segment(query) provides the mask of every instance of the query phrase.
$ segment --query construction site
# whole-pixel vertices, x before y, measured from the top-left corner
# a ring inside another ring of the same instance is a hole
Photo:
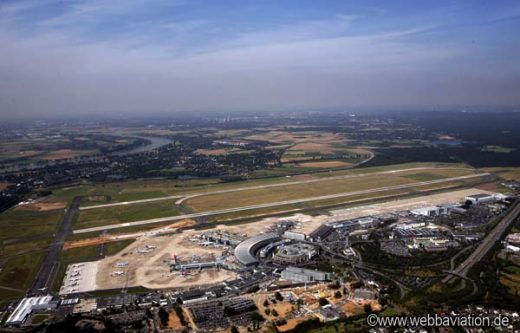
[[[323,248],[318,242],[326,239],[335,229],[342,230],[348,225],[355,225],[354,229],[360,231],[375,227],[382,217],[397,216],[400,212],[411,211],[444,204],[458,205],[471,195],[488,195],[492,193],[478,189],[467,189],[414,198],[405,199],[330,211],[326,214],[314,216],[299,213],[290,216],[265,218],[255,222],[235,225],[217,225],[213,228],[201,230],[193,229],[178,229],[179,226],[188,227],[195,223],[189,220],[181,221],[172,226],[158,228],[150,231],[124,234],[82,242],[89,244],[93,242],[108,242],[114,239],[136,239],[134,242],[116,254],[95,262],[75,263],[68,268],[60,293],[65,294],[72,294],[96,290],[127,288],[140,286],[152,289],[191,288],[203,286],[212,286],[239,279],[250,274],[251,268],[259,266],[270,272],[276,267],[280,268],[305,265],[321,255]],[[70,242],[65,245],[72,247],[84,245],[78,242]],[[293,282],[312,281],[304,277],[298,277]],[[349,239],[344,239],[347,248]]]

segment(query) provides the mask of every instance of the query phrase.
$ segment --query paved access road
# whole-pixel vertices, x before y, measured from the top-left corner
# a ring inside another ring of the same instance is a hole
[[[445,167],[417,167],[415,168],[411,168],[385,171],[370,173],[364,173],[349,175],[326,177],[316,179],[293,181],[283,181],[279,183],[236,188],[190,193],[169,196],[145,199],[96,205],[81,207],[80,210],[89,210],[93,209],[127,205],[175,199],[179,199],[174,204],[180,205],[186,200],[196,197],[210,195],[250,190],[290,186],[302,184],[308,184],[321,182],[325,182],[333,180],[338,180],[363,177],[377,175],[393,174],[412,171],[431,170],[431,169],[440,170],[474,170],[467,168]]]
[[[48,251],[45,256],[40,269],[35,278],[32,286],[29,291],[29,295],[41,295],[50,293],[50,289],[59,264],[58,257],[61,251],[66,238],[70,231],[73,222],[78,212],[78,209],[81,201],[81,197],[75,197],[72,203],[66,212],[62,221],[59,226],[53,242],[50,246]]]
[[[463,176],[427,181],[403,184],[383,187],[372,189],[340,193],[328,195],[312,197],[261,204],[224,209],[167,217],[139,221],[108,225],[76,230],[72,232],[75,234],[93,232],[134,226],[180,220],[184,219],[202,217],[242,211],[288,205],[315,201],[319,201],[339,198],[387,191],[436,184],[481,177],[491,175],[488,173],[475,174]]]
[[[484,239],[470,256],[456,268],[450,272],[451,275],[443,279],[443,283],[451,283],[457,279],[457,277],[465,278],[469,270],[487,254],[496,243],[503,235],[505,231],[516,219],[520,214],[520,201],[517,201],[509,211],[497,224],[494,228]]]

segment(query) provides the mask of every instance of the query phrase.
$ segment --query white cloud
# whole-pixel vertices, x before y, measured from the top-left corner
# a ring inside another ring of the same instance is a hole
[[[151,43],[146,35],[137,34],[112,37],[105,40],[85,40],[74,31],[59,31],[49,28],[74,18],[111,13],[126,14],[140,5],[134,1],[135,6],[122,12],[120,6],[108,1],[98,1],[96,5],[80,6],[65,17],[59,17],[60,23],[46,21],[45,27],[31,35],[17,33],[10,20],[4,20],[0,28],[0,44],[4,46],[0,56],[0,112],[7,116],[16,113],[26,114],[132,112],[210,109],[272,109],[330,107],[360,104],[396,104],[517,103],[518,71],[486,77],[470,71],[460,63],[472,56],[464,47],[451,43],[422,37],[437,28],[428,24],[390,31],[381,31],[371,34],[352,34],[351,29],[357,17],[339,15],[326,20],[306,20],[260,31],[246,32],[228,36],[197,49],[179,51],[174,35],[189,37],[190,33],[213,28],[213,21],[204,19],[175,22],[159,22],[156,26],[171,32],[172,39]],[[19,13],[27,9],[11,7],[10,13]]]

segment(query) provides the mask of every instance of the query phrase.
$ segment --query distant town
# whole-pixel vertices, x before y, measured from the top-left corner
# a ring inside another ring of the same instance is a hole
[[[431,122],[405,121],[400,114],[377,114],[329,113],[326,118],[313,113],[299,113],[285,119],[228,115],[195,119],[188,117],[175,119],[165,124],[154,123],[131,126],[85,122],[67,126],[51,123],[3,130],[4,145],[0,175],[2,187],[2,254],[0,282],[2,328],[10,332],[131,331],[160,332],[318,332],[322,329],[380,332],[367,324],[367,315],[392,316],[409,313],[449,312],[451,316],[508,317],[507,330],[519,329],[520,200],[516,145],[504,153],[503,142],[480,138],[466,126],[465,132],[433,130]],[[448,113],[452,120],[466,122],[466,117],[486,117],[486,113]],[[478,160],[472,150],[484,152]]]

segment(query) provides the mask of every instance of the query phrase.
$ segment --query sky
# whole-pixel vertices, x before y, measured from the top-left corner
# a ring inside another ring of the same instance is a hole
[[[456,0],[419,1],[323,0],[236,0],[0,0],[0,118],[30,118],[53,115],[143,115],[157,113],[211,111],[275,111],[355,108],[458,105],[520,106],[520,1],[476,1]]]

